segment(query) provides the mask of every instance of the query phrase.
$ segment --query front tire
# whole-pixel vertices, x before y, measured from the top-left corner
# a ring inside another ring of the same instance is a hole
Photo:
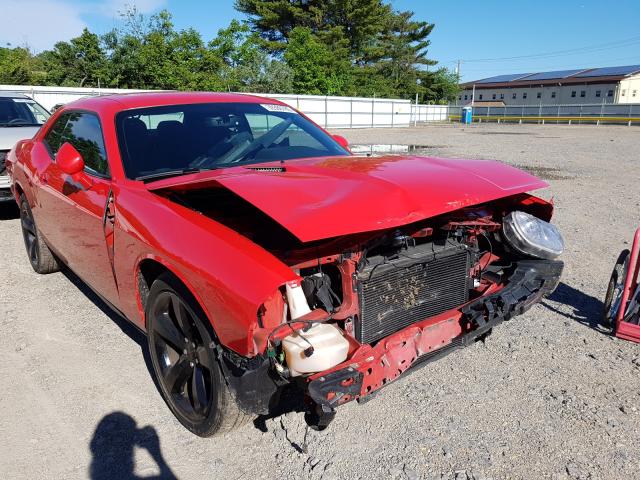
[[[603,307],[602,324],[610,333],[615,334],[616,320],[620,308],[625,308],[621,304],[621,299],[627,274],[630,255],[630,251],[627,248],[620,253],[611,275]]]
[[[25,246],[30,263],[35,272],[42,274],[47,274],[59,271],[60,267],[57,260],[45,242],[36,224],[29,204],[24,194],[19,196],[20,217],[21,225]]]
[[[240,410],[230,391],[218,362],[215,339],[211,327],[202,310],[188,290],[174,276],[163,274],[153,282],[146,304],[146,323],[149,349],[155,377],[163,398],[174,415],[187,429],[199,436],[206,437],[230,431],[246,422],[250,417]]]

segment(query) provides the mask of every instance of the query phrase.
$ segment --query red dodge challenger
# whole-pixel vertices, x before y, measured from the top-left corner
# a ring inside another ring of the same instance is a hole
[[[283,389],[291,389],[306,407],[307,421],[324,429],[339,406],[353,400],[362,402],[406,372],[484,337],[499,323],[522,313],[554,289],[562,273],[563,238],[550,220],[553,205],[526,192],[548,186],[535,177],[501,163],[411,156],[359,157],[351,155],[345,138],[328,134],[305,115],[276,100],[247,95],[199,93],[152,93],[86,98],[64,106],[56,112],[33,138],[17,143],[6,162],[19,208],[28,260],[37,273],[51,273],[66,264],[121,315],[146,332],[155,376],[164,400],[180,422],[196,435],[207,436],[231,429],[252,415],[277,412]]]

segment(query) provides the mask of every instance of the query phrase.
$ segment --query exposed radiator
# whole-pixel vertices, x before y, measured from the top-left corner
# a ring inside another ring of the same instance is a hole
[[[468,279],[470,253],[464,245],[434,251],[432,245],[423,245],[406,251],[395,259],[385,261],[378,259],[368,264],[358,275],[358,291],[360,303],[360,315],[355,324],[356,339],[362,343],[371,343],[402,329],[407,326],[461,305],[467,301],[469,293]]]

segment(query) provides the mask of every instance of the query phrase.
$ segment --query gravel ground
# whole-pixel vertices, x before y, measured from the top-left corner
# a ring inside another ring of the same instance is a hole
[[[3,282],[0,293],[1,352],[0,477],[5,478],[136,478],[156,475],[183,478],[306,478],[487,479],[520,478],[589,479],[636,478],[640,460],[640,351],[636,345],[611,338],[600,331],[597,324],[608,276],[619,251],[628,245],[640,218],[639,129],[632,127],[483,125],[470,127],[445,125],[402,129],[340,131],[353,143],[409,143],[427,146],[427,155],[497,159],[537,172],[552,185],[543,195],[555,197],[557,221],[567,243],[565,276],[556,293],[521,317],[499,327],[487,341],[457,352],[390,385],[366,405],[349,404],[341,409],[331,427],[323,432],[307,431],[300,412],[256,422],[222,438],[201,439],[190,434],[175,421],[155,388],[147,367],[144,336],[115,316],[69,272],[40,277],[32,271],[25,256],[15,208],[0,208]]]

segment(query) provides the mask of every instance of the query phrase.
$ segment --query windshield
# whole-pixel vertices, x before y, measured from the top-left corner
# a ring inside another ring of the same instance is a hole
[[[239,165],[321,156],[342,156],[350,154],[321,129],[289,107],[270,104],[236,103],[209,103],[145,108],[120,112],[116,119],[118,138],[126,176],[133,179],[150,179],[208,169],[222,168]]]
[[[33,100],[26,98],[4,98],[0,97],[0,127],[40,126],[50,117],[49,112]]]

